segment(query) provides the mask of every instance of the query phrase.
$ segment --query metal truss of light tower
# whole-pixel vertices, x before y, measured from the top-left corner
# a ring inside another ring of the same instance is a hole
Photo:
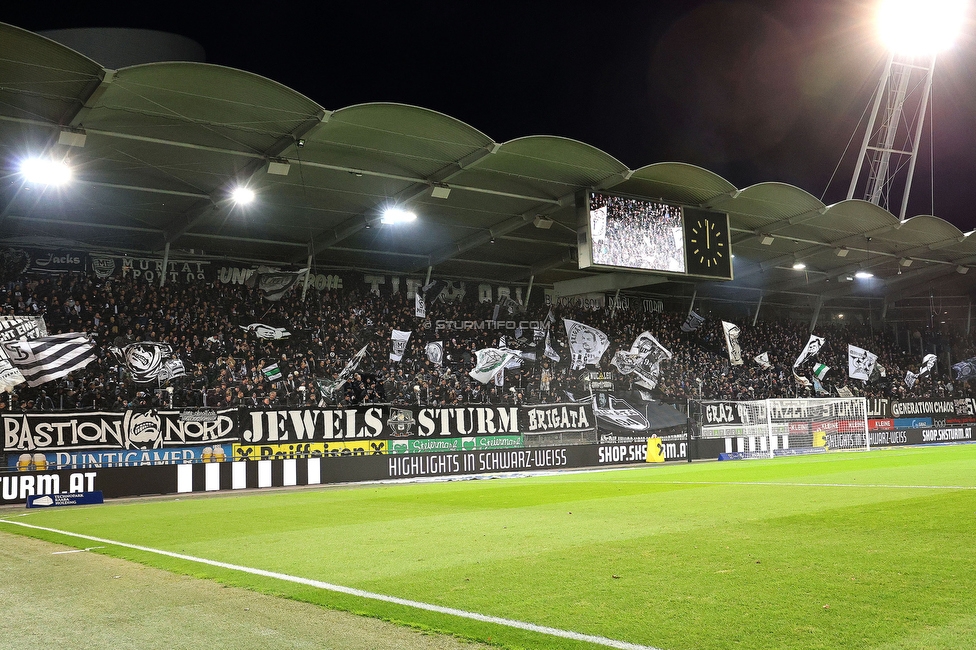
[[[859,197],[892,212],[900,193],[900,207],[898,215],[901,220],[905,220],[922,131],[931,91],[936,58],[935,54],[915,57],[892,53],[888,59],[873,99],[873,110],[869,119],[847,197],[853,200],[863,175],[867,178],[863,194]],[[862,174],[866,164],[868,173]]]

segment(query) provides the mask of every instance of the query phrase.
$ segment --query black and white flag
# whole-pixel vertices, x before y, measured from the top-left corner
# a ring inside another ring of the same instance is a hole
[[[258,290],[263,298],[270,301],[278,301],[309,272],[308,268],[296,271],[288,271],[272,270],[261,267],[252,274],[245,282],[246,286]]]
[[[391,333],[391,345],[390,360],[396,362],[401,361],[402,357],[405,352],[411,332],[393,329]]]
[[[926,354],[923,358],[921,366],[918,373],[914,373],[911,371],[906,371],[905,383],[908,388],[912,389],[922,375],[926,374],[934,368],[937,358],[935,354]]]
[[[653,390],[659,381],[660,375],[660,363],[673,357],[671,351],[664,347],[648,330],[637,336],[629,351],[617,350],[611,363],[624,375],[636,374],[635,384]]]
[[[359,365],[365,356],[368,345],[364,345],[347,363],[335,380],[317,380],[317,384],[321,393],[331,398],[345,384],[348,379],[357,370]]]
[[[239,326],[240,328],[253,333],[256,337],[267,340],[278,340],[290,337],[291,332],[283,327],[276,327],[256,322],[246,326]]]
[[[74,371],[82,368],[96,359],[95,348],[88,334],[74,332],[62,334],[40,337],[27,341],[7,341],[0,344],[11,363],[21,372],[29,386],[34,387],[65,376]]]
[[[419,291],[415,291],[415,316],[419,318],[426,318],[426,302],[424,298]]]
[[[773,367],[769,359],[768,352],[764,352],[754,357],[754,361],[764,369],[768,370]]]
[[[165,363],[173,357],[173,350],[171,345],[164,343],[144,341],[127,345],[121,348],[115,346],[108,348],[112,354],[131,374],[133,382],[139,384],[149,383],[155,381],[166,381],[159,376],[164,369]],[[178,367],[172,364],[168,368],[167,373],[178,372],[182,365],[181,361]]]
[[[487,383],[493,379],[499,371],[503,371],[505,365],[510,361],[514,354],[511,350],[501,350],[494,348],[487,348],[475,351],[476,359],[476,367],[467,373],[473,378],[483,384]]]
[[[11,316],[0,316],[0,341],[11,341],[23,338],[30,339],[48,335],[43,317]],[[0,348],[0,392],[8,392],[14,386],[25,382],[23,374],[12,364]]]
[[[442,366],[444,354],[443,351],[443,341],[434,341],[426,344],[425,349],[426,355],[429,361],[438,366]]]
[[[578,370],[583,368],[587,365],[598,365],[610,342],[606,334],[600,330],[569,319],[563,319],[569,342],[572,358],[571,370]]]
[[[803,362],[817,354],[825,342],[825,339],[811,334],[809,339],[806,345],[796,360],[793,366],[795,368],[799,367]]]
[[[735,366],[743,364],[741,347],[738,341],[740,331],[739,327],[729,322],[722,321],[723,330],[731,365]]]
[[[955,371],[956,375],[955,379],[958,381],[966,381],[976,376],[976,357],[968,359],[952,365],[952,369]]]
[[[848,347],[849,371],[849,377],[867,382],[869,381],[877,363],[878,356],[865,349],[849,344]]]
[[[557,363],[560,361],[561,357],[554,349],[551,345],[550,336],[548,329],[547,328],[545,339],[544,356],[552,360]]]
[[[705,322],[705,318],[693,311],[691,311],[685,321],[680,328],[682,332],[691,332],[697,330]]]

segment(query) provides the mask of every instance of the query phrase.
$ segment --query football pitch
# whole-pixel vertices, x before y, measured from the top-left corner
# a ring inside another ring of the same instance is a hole
[[[665,650],[704,650],[734,648],[976,648],[976,444],[722,463],[712,462],[450,482],[378,484],[111,502],[101,506],[0,512],[0,531],[24,534],[102,553],[201,578],[510,648],[649,648]]]

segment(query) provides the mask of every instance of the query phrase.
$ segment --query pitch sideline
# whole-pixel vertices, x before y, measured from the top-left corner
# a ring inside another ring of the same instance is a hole
[[[587,642],[606,647],[622,650],[662,650],[655,647],[631,643],[599,636],[586,634],[488,615],[380,594],[306,578],[248,567],[112,540],[0,518],[0,523],[18,526],[130,549],[170,557],[177,559],[294,583],[353,596],[484,622],[571,640]]]

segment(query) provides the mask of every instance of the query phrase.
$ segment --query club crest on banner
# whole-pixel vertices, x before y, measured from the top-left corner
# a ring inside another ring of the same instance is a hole
[[[158,411],[154,410],[140,411],[127,410],[124,414],[122,424],[125,449],[160,449],[163,445],[163,440],[161,420]]]

